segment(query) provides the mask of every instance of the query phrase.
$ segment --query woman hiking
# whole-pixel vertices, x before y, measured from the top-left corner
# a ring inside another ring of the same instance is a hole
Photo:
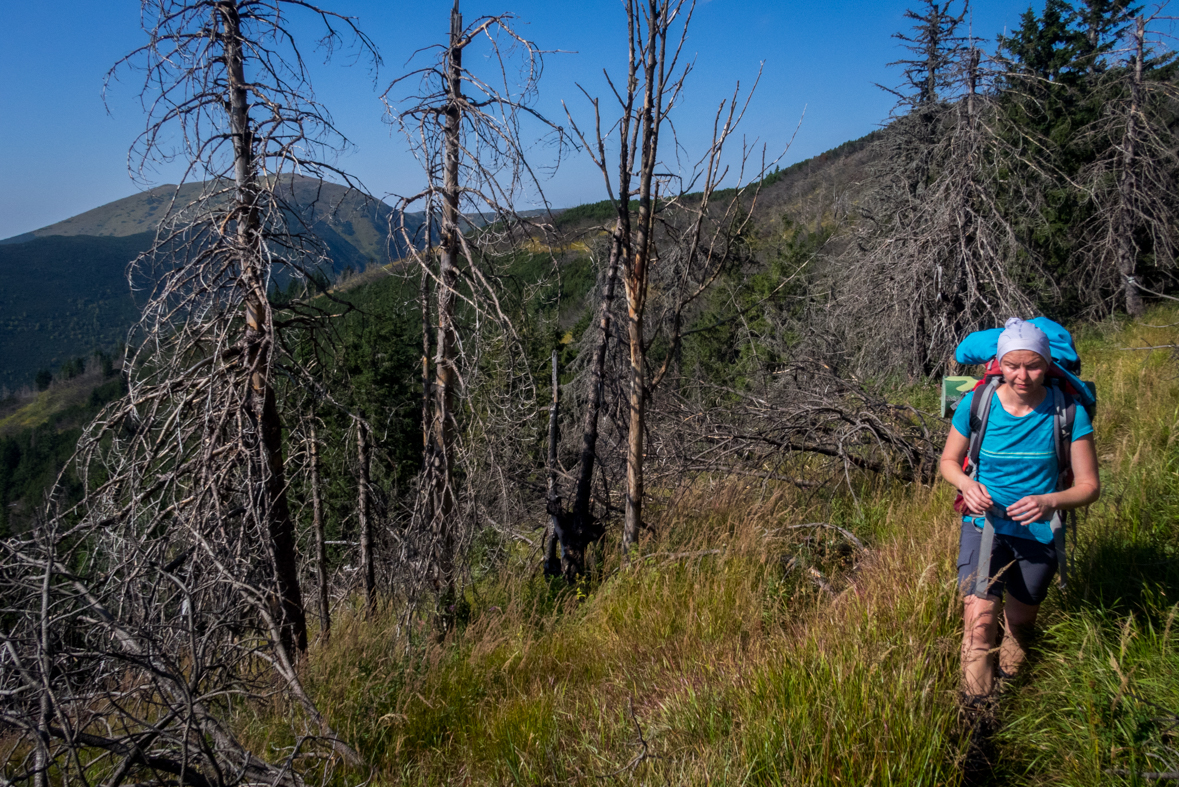
[[[962,654],[963,700],[968,707],[982,705],[993,691],[995,676],[992,660],[1001,610],[1005,632],[998,655],[999,675],[1012,677],[1024,662],[1039,608],[1060,560],[1054,545],[1053,514],[1091,504],[1100,494],[1096,455],[1090,418],[1083,407],[1076,407],[1068,455],[1074,482],[1068,489],[1059,489],[1055,394],[1045,385],[1053,362],[1048,336],[1032,323],[1012,317],[999,337],[996,358],[1002,379],[994,390],[973,478],[962,469],[970,445],[972,397],[991,389],[975,389],[958,405],[940,462],[940,474],[961,493],[963,511],[958,562],[959,584],[965,596]],[[984,522],[989,519],[993,530],[989,560],[979,560],[984,541]],[[978,582],[978,573],[985,573],[988,581]]]

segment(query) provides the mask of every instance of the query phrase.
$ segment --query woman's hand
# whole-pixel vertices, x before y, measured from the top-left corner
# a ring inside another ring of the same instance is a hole
[[[972,514],[980,516],[985,514],[988,509],[993,505],[993,501],[984,485],[968,478],[960,489],[968,511]]]
[[[1007,507],[1007,511],[1010,517],[1015,521],[1025,525],[1034,522],[1050,519],[1056,510],[1052,502],[1052,495],[1031,495],[1022,498],[1012,505]]]

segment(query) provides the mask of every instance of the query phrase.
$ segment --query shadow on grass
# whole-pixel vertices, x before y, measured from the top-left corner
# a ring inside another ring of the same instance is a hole
[[[990,772],[964,767],[964,784],[1039,784],[1047,777],[1067,779],[1067,783],[1081,785],[1120,782],[1115,776],[1157,770],[1156,755],[1169,751],[1168,723],[1152,700],[1175,697],[1167,646],[1179,596],[1179,577],[1174,520],[1161,516],[1162,510],[1173,506],[1173,498],[1155,495],[1152,516],[1125,516],[1119,521],[1098,522],[1089,531],[1082,525],[1082,538],[1070,568],[1069,587],[1062,596],[1053,595],[1055,608],[1046,615],[1047,638],[1029,656],[1029,663],[1011,683],[1001,703],[1001,727],[995,737],[999,753]]]
[[[1128,542],[1121,542],[1111,534],[1101,534],[1079,555],[1070,577],[1070,585],[1064,603],[1064,607],[1095,607],[1116,615],[1131,614],[1153,618],[1166,614],[1168,607],[1179,600],[1179,556],[1169,538],[1172,534],[1140,537]]]

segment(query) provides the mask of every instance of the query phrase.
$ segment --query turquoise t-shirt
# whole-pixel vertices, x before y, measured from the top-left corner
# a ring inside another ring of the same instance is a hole
[[[1050,493],[1057,490],[1058,466],[1053,436],[1054,420],[1054,405],[1051,391],[1047,391],[1043,401],[1030,413],[1022,417],[1014,417],[1004,409],[997,393],[993,394],[989,420],[980,451],[976,480],[983,484],[996,504],[1006,507],[1029,495]],[[1024,538],[1032,538],[1047,545],[1053,541],[1049,520],[1036,521],[1026,525],[1011,520],[995,518],[993,522],[996,532]],[[974,390],[961,399],[952,419],[953,428],[961,435],[970,437],[969,416]],[[1094,432],[1085,408],[1077,405],[1072,432],[1074,441]],[[982,526],[984,517],[963,516],[963,520]]]

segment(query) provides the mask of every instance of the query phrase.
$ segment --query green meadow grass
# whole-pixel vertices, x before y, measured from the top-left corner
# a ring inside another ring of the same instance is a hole
[[[972,732],[957,708],[960,605],[955,586],[956,529],[949,486],[867,482],[856,494],[818,500],[782,486],[699,480],[654,516],[652,533],[629,562],[607,543],[597,576],[578,590],[542,577],[537,554],[520,550],[469,588],[470,620],[443,643],[433,643],[422,629],[403,630],[395,607],[370,620],[347,611],[334,623],[331,644],[315,646],[304,667],[305,682],[338,733],[362,752],[372,771],[334,773],[341,784],[372,777],[374,784],[568,785],[625,784],[720,785],[944,785],[961,783]],[[1104,497],[1080,518],[1068,592],[1053,591],[1043,610],[1041,646],[1027,669],[999,699],[989,767],[973,778],[996,784],[1144,784],[1138,773],[1176,770],[1179,726],[1179,569],[1174,558],[1179,541],[1179,366],[1168,353],[1120,349],[1172,342],[1173,330],[1109,324],[1080,332],[1087,376],[1098,382],[1097,438]],[[255,707],[238,718],[243,734],[256,745],[287,746],[296,734],[288,707]],[[786,527],[820,520],[853,530],[869,547],[862,553],[832,530]],[[1179,313],[1153,314],[1156,323],[1176,322]]]

